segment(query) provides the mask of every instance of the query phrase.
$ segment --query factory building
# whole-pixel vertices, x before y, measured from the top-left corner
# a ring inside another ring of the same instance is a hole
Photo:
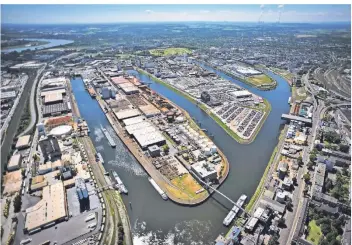
[[[85,183],[84,179],[80,178],[76,178],[75,181],[75,185],[76,191],[80,205],[80,211],[83,212],[90,209],[90,204],[88,191]]]
[[[214,167],[210,166],[205,160],[194,163],[191,167],[191,168],[201,179],[209,181],[213,181],[217,179],[217,172]]]
[[[148,147],[148,151],[151,157],[156,157],[160,156],[160,147],[156,145],[151,145],[153,146]]]
[[[57,138],[51,135],[47,135],[49,136],[41,136],[40,140],[39,141],[39,147],[45,160],[50,160],[56,157],[60,157],[61,155],[61,151],[58,142]]]
[[[102,97],[105,101],[105,99],[109,99],[113,96],[111,96],[112,92],[110,88],[106,87],[103,87],[101,90]]]

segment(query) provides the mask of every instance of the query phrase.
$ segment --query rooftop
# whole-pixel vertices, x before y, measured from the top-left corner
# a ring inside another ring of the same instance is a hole
[[[44,186],[42,194],[42,200],[32,207],[27,209],[26,211],[25,228],[29,231],[33,230],[50,223],[63,218],[67,215],[66,198],[64,186],[62,182],[57,183],[49,186]]]
[[[26,135],[19,137],[19,138],[16,144],[16,148],[19,148],[28,147],[30,142],[30,135]]]

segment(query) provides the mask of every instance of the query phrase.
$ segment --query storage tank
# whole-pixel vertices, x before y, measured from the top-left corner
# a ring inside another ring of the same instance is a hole
[[[210,148],[206,147],[205,149],[204,147],[204,154],[207,156],[211,155],[211,151]]]
[[[287,169],[283,167],[280,167],[279,170],[279,177],[282,181],[286,175],[287,171]]]
[[[217,148],[214,144],[210,149],[211,149],[211,153],[213,154],[217,152]]]

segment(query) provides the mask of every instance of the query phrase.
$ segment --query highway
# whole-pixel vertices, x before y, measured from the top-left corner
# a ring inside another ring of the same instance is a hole
[[[45,62],[45,65],[38,70],[37,73],[31,89],[30,99],[29,97],[30,108],[31,120],[29,124],[25,130],[19,134],[19,137],[25,135],[32,130],[32,129],[35,125],[37,121],[37,113],[36,111],[37,103],[35,103],[35,99],[36,93],[39,97],[40,96],[38,92],[39,92],[39,86],[37,86],[37,85],[41,79],[38,78],[41,77],[41,76],[47,65]]]

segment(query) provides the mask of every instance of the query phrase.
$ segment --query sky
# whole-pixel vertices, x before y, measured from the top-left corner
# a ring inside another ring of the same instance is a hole
[[[35,24],[103,23],[130,22],[164,22],[197,21],[218,21],[241,22],[258,22],[259,20],[265,22],[277,22],[279,18],[281,23],[299,23],[336,22],[351,22],[351,5],[254,5],[153,5],[10,5],[1,5],[1,23]]]

